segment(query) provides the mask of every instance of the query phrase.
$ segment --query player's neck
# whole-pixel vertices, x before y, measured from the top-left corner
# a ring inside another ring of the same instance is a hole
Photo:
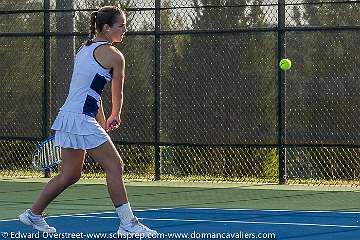
[[[99,33],[99,35],[98,33],[94,39],[95,42],[104,41],[108,41],[106,42],[112,43],[112,41],[108,39],[108,37],[103,34]]]

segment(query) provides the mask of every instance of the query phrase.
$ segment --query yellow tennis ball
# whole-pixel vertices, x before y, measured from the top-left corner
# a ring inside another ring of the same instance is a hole
[[[279,63],[280,68],[285,71],[290,69],[292,65],[292,64],[291,60],[286,58],[287,59],[281,59],[281,61]]]

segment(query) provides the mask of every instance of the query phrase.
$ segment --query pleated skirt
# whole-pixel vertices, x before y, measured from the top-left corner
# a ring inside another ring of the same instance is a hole
[[[55,131],[55,145],[62,148],[81,149],[86,150],[95,148],[99,146],[109,140],[110,140],[110,136],[106,132],[99,124],[96,119],[85,114],[67,111],[59,111],[59,112],[51,128],[51,129]]]

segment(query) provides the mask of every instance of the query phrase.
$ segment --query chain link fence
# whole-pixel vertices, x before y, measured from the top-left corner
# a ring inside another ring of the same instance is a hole
[[[0,0],[0,77],[2,86],[0,90],[0,112],[2,119],[0,126],[0,175],[7,177],[42,176],[32,168],[31,155],[37,143],[51,134],[50,126],[67,95],[75,51],[87,37],[91,11],[105,5],[118,5],[127,11],[128,31],[124,43],[115,46],[125,54],[126,62],[125,100],[122,115],[123,125],[111,135],[125,163],[126,178],[198,181],[281,182],[324,184],[345,184],[358,185],[360,176],[359,165],[360,134],[358,117],[360,113],[359,78],[360,49],[359,1],[259,0],[146,0],[101,1],[97,0],[22,0],[10,1]],[[105,177],[101,167],[90,159],[86,159],[83,177]],[[282,56],[293,60],[293,68],[285,73],[278,70],[277,63]],[[106,88],[104,95],[104,111],[110,113],[110,89]]]

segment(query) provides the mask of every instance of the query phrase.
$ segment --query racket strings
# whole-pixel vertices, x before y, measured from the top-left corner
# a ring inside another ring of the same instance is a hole
[[[47,171],[51,170],[51,168],[55,166],[59,163],[61,162],[60,152],[60,148],[56,146],[55,146],[53,137],[51,138],[41,144],[38,148],[33,156],[34,156],[33,161],[34,166],[40,170]]]

